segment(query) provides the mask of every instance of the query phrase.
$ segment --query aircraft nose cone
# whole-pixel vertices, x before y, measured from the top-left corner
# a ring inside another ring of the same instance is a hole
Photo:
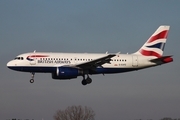
[[[11,63],[12,62],[8,62],[7,65],[7,67],[9,67]]]
[[[11,69],[11,67],[15,66],[14,65],[12,61],[10,61],[7,63],[7,67]]]
[[[10,60],[7,64],[7,67],[12,70],[18,71],[22,71],[24,69],[22,67],[18,66],[17,62],[13,60],[11,62]]]

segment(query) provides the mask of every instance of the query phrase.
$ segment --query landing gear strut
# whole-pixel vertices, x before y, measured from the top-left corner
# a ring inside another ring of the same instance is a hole
[[[92,80],[87,73],[87,78],[85,80],[85,75],[83,75],[82,85],[86,85],[91,83],[92,81]]]
[[[30,79],[30,83],[34,83],[34,77],[35,73],[30,73],[32,74],[32,78]]]

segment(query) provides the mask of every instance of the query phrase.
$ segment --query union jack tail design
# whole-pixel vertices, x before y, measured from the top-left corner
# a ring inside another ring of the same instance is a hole
[[[167,39],[168,33],[170,26],[160,26],[152,35],[147,41],[135,54],[137,54],[145,56],[153,56],[158,58],[162,57],[165,45]]]

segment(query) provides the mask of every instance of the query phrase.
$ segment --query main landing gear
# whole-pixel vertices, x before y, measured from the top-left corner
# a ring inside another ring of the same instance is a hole
[[[32,78],[30,79],[30,83],[34,83],[34,77],[35,73],[30,73],[32,74]]]
[[[85,80],[85,75],[83,75],[82,85],[86,85],[91,83],[92,81],[92,80],[87,73],[87,78]]]

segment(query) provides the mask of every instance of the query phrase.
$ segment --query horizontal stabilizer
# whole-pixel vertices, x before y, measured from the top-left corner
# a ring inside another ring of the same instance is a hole
[[[172,56],[173,55],[169,56],[163,56],[159,58],[149,60],[152,62],[157,63],[162,63],[160,64],[164,63],[168,63],[173,61],[173,58],[171,58]]]

